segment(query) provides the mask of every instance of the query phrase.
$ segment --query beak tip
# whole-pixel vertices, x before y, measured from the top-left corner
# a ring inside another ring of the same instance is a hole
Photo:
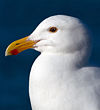
[[[6,53],[5,56],[8,56]]]
[[[5,56],[9,56],[10,55],[6,52],[5,51]]]
[[[8,47],[5,52],[5,56],[10,56],[11,55],[8,51]]]
[[[5,56],[9,56],[6,54],[5,52]]]
[[[8,56],[7,50],[6,48],[5,55],[6,56]]]

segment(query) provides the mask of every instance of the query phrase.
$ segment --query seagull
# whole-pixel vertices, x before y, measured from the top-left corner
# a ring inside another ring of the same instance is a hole
[[[15,41],[10,44],[7,48],[5,54],[6,56],[11,55],[16,55],[23,51],[27,49],[34,49],[37,51],[41,52],[41,53],[35,61],[31,69],[29,81],[29,93],[32,109],[33,110],[100,110],[100,68],[96,67],[89,67],[88,64],[88,60],[91,53],[91,38],[88,30],[81,20],[77,18],[65,15],[55,15],[50,17],[49,17],[42,21],[33,32],[33,33],[28,36]]]

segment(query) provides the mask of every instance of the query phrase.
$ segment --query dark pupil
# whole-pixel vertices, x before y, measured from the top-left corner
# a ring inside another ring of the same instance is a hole
[[[56,28],[51,28],[50,31],[55,32],[56,30]]]

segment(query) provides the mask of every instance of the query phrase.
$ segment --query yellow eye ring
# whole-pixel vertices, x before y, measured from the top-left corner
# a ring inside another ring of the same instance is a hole
[[[49,29],[49,33],[50,32],[54,33],[57,32],[58,29],[55,27],[50,27]]]

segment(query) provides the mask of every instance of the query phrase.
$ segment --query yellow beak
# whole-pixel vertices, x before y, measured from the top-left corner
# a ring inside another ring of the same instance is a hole
[[[36,41],[28,40],[27,41],[28,37],[27,35],[27,37],[17,40],[11,43],[7,48],[5,54],[5,56],[12,55],[16,55],[21,52],[27,49],[32,48],[33,48],[33,47],[37,42]]]

